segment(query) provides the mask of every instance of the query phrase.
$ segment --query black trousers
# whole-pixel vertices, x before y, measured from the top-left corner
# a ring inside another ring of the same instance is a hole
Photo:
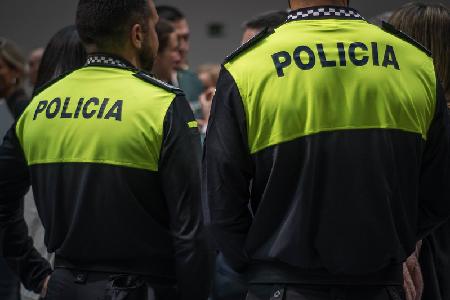
[[[284,285],[250,285],[246,300],[406,300],[402,286],[328,286]]]
[[[20,300],[20,284],[19,280],[16,275],[12,273],[8,266],[6,262],[3,258],[0,258],[0,300]]]
[[[247,281],[244,275],[236,272],[231,268],[225,260],[222,254],[219,254],[216,259],[214,274],[213,279],[213,285],[210,300],[240,300],[245,298],[247,291]]]
[[[419,259],[420,264],[422,271],[424,283],[424,288],[422,300],[446,300],[450,299],[450,220],[423,240],[422,248]]]
[[[47,296],[42,300],[178,300],[176,289],[172,284],[150,283],[144,279],[137,276],[127,275],[123,275],[76,271],[67,269],[57,268],[53,273],[49,282]]]

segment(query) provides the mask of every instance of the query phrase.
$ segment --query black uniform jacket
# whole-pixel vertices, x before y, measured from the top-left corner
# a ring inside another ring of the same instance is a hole
[[[445,220],[450,214],[449,184],[450,126],[442,88],[436,83],[432,60],[414,42],[403,36],[399,38],[368,23],[354,10],[346,8],[322,7],[291,12],[289,21],[271,33],[264,32],[228,58],[221,72],[213,105],[205,144],[204,161],[204,196],[212,235],[218,248],[235,269],[242,271],[250,266],[268,263],[284,265],[308,271],[323,270],[337,276],[355,276],[371,274],[392,266],[399,266],[414,251],[416,242]],[[408,121],[416,122],[424,115],[418,105],[425,97],[412,95],[412,90],[427,90],[430,97],[429,125],[423,135],[390,126],[408,113]],[[424,72],[429,79],[428,85],[419,74],[426,61]],[[258,140],[267,143],[258,148]],[[313,128],[304,134],[304,128]]]
[[[209,281],[200,200],[200,173],[201,150],[199,133],[191,110],[182,92],[152,78],[148,75],[133,68],[125,61],[108,55],[98,55],[89,57],[87,66],[66,75],[38,92],[19,121],[7,134],[0,149],[0,226],[4,233],[1,245],[2,253],[28,289],[39,291],[43,279],[52,269],[33,247],[22,214],[21,199],[31,184],[39,213],[46,231],[45,243],[50,252],[55,252],[57,266],[85,270],[146,275],[160,282],[177,284],[182,299],[207,299]]]

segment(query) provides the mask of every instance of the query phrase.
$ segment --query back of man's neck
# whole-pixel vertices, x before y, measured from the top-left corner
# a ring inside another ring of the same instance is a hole
[[[310,7],[321,6],[346,6],[347,1],[341,0],[294,0],[292,1],[291,2],[291,9],[294,10]]]

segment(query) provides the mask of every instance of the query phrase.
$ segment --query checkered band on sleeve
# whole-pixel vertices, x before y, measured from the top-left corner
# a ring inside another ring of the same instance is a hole
[[[315,8],[298,9],[300,10],[291,11],[288,16],[288,21],[294,20],[309,19],[332,18],[352,19],[356,19],[365,20],[360,14],[359,12],[354,9],[346,7],[313,7]]]

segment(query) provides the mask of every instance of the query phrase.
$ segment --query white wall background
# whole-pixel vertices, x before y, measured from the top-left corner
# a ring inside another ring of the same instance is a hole
[[[287,0],[155,0],[156,4],[165,4],[177,6],[185,13],[190,23],[192,33],[190,61],[195,68],[198,64],[211,62],[220,63],[224,57],[238,46],[242,31],[241,26],[244,21],[262,12],[272,10],[285,9],[287,5]],[[77,0],[0,0],[0,35],[13,39],[28,52],[34,48],[45,45],[49,38],[59,29],[74,22],[74,18]],[[365,17],[369,18],[382,12],[395,9],[409,0],[352,0],[352,6],[358,9]],[[211,22],[222,22],[225,26],[225,36],[221,38],[209,38],[207,32],[207,24]],[[450,6],[450,0],[436,0],[446,4]],[[422,0],[428,3],[437,2],[433,0]]]

